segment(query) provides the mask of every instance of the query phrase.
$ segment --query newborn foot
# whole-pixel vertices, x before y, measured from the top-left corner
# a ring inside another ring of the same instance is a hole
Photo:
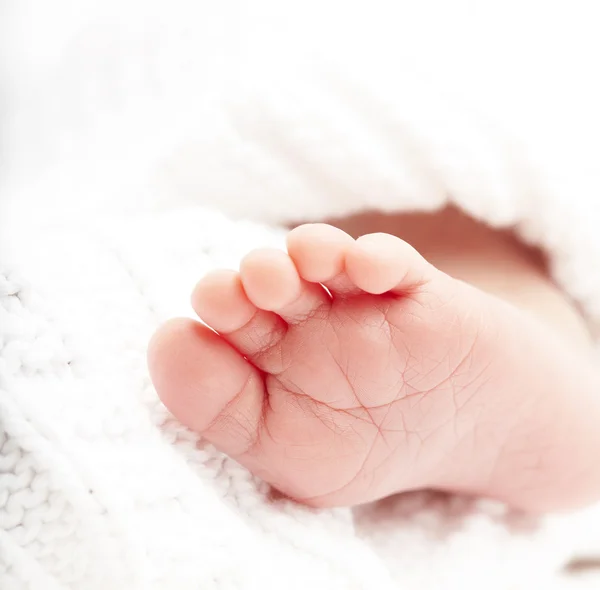
[[[404,241],[387,234],[370,234],[356,240],[328,225],[304,225],[289,233],[288,254],[275,250],[256,250],[243,259],[240,272],[216,271],[202,279],[193,293],[193,307],[211,329],[189,319],[171,320],[156,333],[149,350],[149,368],[160,398],[177,418],[285,494],[314,506],[353,505],[416,488],[437,488],[491,496],[530,510],[566,508],[593,500],[600,489],[595,457],[600,445],[597,427],[600,417],[595,374],[581,352],[573,352],[545,325],[506,303],[437,270]]]

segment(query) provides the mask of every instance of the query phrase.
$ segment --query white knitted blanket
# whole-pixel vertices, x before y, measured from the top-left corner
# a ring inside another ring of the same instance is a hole
[[[171,419],[152,389],[145,367],[145,343],[158,322],[177,314],[189,314],[188,293],[201,274],[216,266],[233,266],[250,247],[282,244],[283,232],[245,219],[272,224],[374,208],[384,210],[435,209],[451,201],[489,224],[516,227],[521,236],[547,250],[556,280],[577,300],[595,335],[600,327],[600,268],[598,139],[600,135],[599,90],[584,73],[598,52],[591,19],[569,4],[525,2],[486,3],[485,10],[466,0],[286,3],[269,0],[173,1],[13,0],[3,21],[11,58],[6,64],[5,163],[1,187],[0,256],[0,588],[42,590],[182,590],[204,588],[427,589],[480,588],[504,590],[597,587],[600,577],[562,574],[566,562],[600,555],[600,509],[563,517],[529,518],[492,503],[418,492],[354,510],[313,511],[273,497],[266,486]],[[570,41],[556,49],[557,30]]]

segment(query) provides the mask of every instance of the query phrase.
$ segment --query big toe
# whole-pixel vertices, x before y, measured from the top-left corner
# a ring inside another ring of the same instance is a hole
[[[235,457],[245,454],[256,443],[263,409],[264,391],[263,379],[258,370],[247,362],[241,355],[219,336],[200,323],[187,319],[175,319],[164,324],[153,336],[148,349],[148,364],[151,377],[160,398],[177,419],[191,429],[199,433],[225,453]]]

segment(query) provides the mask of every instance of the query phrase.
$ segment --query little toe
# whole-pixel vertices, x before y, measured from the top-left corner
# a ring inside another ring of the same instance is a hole
[[[351,294],[359,291],[347,275],[345,271],[345,259],[347,250],[353,245],[354,239],[342,230],[328,224],[316,223],[298,226],[288,234],[287,243],[288,252],[295,264],[301,277],[307,281],[322,283],[333,294]]]
[[[261,353],[274,347],[283,337],[287,330],[287,325],[278,315],[258,308],[249,300],[245,292],[238,272],[227,270],[217,270],[209,273],[202,278],[194,289],[191,300],[193,309],[204,322],[216,331],[242,354],[252,359]]]
[[[261,374],[224,340],[212,331],[199,323],[188,319],[176,319],[166,323],[153,336],[148,349],[148,364],[151,377],[159,397],[176,418],[189,428],[199,433],[224,452],[235,457],[244,456],[256,444],[259,437],[265,391]]]
[[[347,251],[345,261],[346,273],[357,287],[370,294],[380,294],[391,291],[405,292],[423,285],[431,279],[435,269],[411,246],[406,242],[392,235],[383,233],[361,235]]]
[[[285,252],[274,249],[262,249],[250,252],[242,261],[240,267],[240,275],[244,290],[250,301],[260,309],[271,311],[276,313],[289,323],[301,322],[321,309],[327,309],[330,304],[330,297],[320,284],[311,283],[301,278],[292,259]]]

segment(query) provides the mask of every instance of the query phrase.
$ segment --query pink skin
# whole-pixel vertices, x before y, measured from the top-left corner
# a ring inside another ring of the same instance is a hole
[[[201,280],[191,297],[195,311],[213,330],[193,320],[175,319],[160,328],[149,346],[149,368],[159,396],[177,418],[284,493],[300,501],[319,507],[360,504],[404,490],[428,487],[492,496],[528,510],[568,509],[592,501],[600,495],[600,471],[596,467],[596,449],[600,449],[598,379],[591,365],[534,317],[437,270],[404,241],[387,234],[369,234],[356,240],[327,224],[303,225],[289,233],[288,253],[262,249],[247,254],[238,272],[214,271]]]

